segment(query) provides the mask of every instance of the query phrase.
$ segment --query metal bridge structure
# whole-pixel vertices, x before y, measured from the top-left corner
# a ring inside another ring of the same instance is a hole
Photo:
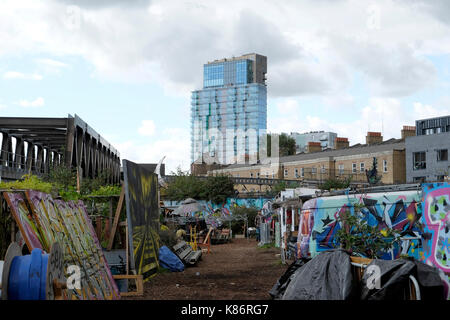
[[[0,117],[0,136],[1,140],[0,159],[0,180],[18,180],[25,174],[31,173],[40,176],[46,175],[55,166],[64,165],[77,171],[81,178],[94,178],[105,172],[108,183],[120,183],[120,155],[118,151],[77,115],[73,116],[69,114],[67,118],[39,118],[17,117]]]

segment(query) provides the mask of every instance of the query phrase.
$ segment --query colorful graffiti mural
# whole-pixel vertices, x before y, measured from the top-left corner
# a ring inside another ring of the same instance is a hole
[[[129,235],[130,239],[131,265],[135,267],[136,272],[143,275],[144,281],[148,281],[151,277],[155,275],[159,266],[158,258],[159,244],[159,236],[158,232],[159,226],[158,178],[157,175],[128,160],[123,160],[126,205],[128,226],[130,231]]]
[[[355,205],[360,206],[360,213],[371,226],[376,226],[381,231],[387,228],[391,228],[399,232],[401,244],[383,255],[381,259],[395,259],[403,255],[407,255],[439,269],[441,278],[445,284],[447,299],[450,299],[450,264],[449,260],[450,250],[450,184],[446,183],[422,184],[422,190],[337,196],[315,198],[307,201],[303,205],[301,212],[297,242],[297,257],[313,257],[324,251],[334,248],[338,245],[335,238],[336,232],[343,227],[338,220],[340,214],[348,210],[353,214]]]
[[[436,266],[441,272],[441,278],[446,282],[446,294],[448,299],[450,299],[450,245],[450,184],[446,183],[435,183],[433,184],[423,184],[423,203],[422,201],[423,212],[422,221],[424,225],[424,229],[422,235],[422,247],[420,251],[420,260],[426,264]]]
[[[31,238],[28,226],[34,225],[32,237],[36,239],[32,241],[26,241],[29,251],[39,247],[48,253],[54,241],[58,241],[63,249],[65,271],[67,276],[69,266],[79,266],[81,274],[81,288],[68,288],[64,290],[64,298],[71,300],[100,299],[120,299],[118,287],[112,277],[95,233],[81,201],[77,203],[71,201],[53,200],[49,194],[28,190],[24,195],[20,192],[5,192],[4,194],[9,204],[14,217],[26,240]]]
[[[193,217],[205,218],[206,223],[214,227],[221,226],[226,221],[232,218],[232,209],[235,207],[254,207],[261,211],[263,215],[267,217],[266,222],[271,222],[271,215],[272,213],[271,208],[272,198],[249,198],[245,199],[237,198],[228,198],[226,202],[222,204],[215,204],[209,201],[201,200],[198,201],[204,209],[200,212],[191,213],[192,218]],[[167,207],[175,207],[181,205],[181,202],[171,201],[164,201],[164,205]]]
[[[418,257],[418,248],[420,244],[420,225],[419,220],[421,215],[417,208],[421,200],[421,193],[416,191],[399,192],[350,195],[316,198],[306,201],[301,209],[300,228],[297,243],[299,256],[303,257],[310,256],[314,257],[321,252],[337,247],[335,236],[337,231],[342,227],[338,219],[340,214],[348,210],[353,214],[355,205],[361,206],[360,211],[370,226],[376,226],[381,230],[389,228],[399,231],[402,241],[401,246],[395,246],[393,250],[384,254],[383,259],[396,259],[402,254],[407,254]]]
[[[26,244],[29,249],[36,248],[43,249],[41,244],[42,240],[40,235],[36,224],[29,212],[27,207],[26,200],[22,193],[18,193],[4,192],[3,194],[11,210],[13,216],[18,226],[22,236]]]

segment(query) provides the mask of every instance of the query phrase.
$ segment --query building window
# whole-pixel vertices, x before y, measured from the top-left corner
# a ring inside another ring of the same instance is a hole
[[[295,177],[296,178],[300,177],[298,175],[298,170],[296,167],[294,171]]]
[[[426,153],[424,152],[414,152],[413,155],[413,169],[416,170],[426,169]]]
[[[275,175],[276,174],[272,173],[272,179],[276,178],[275,177]]]
[[[300,171],[300,175],[303,179],[304,175],[304,168],[301,168]]]
[[[238,172],[236,175],[236,177],[239,177],[240,176]]]
[[[421,183],[426,181],[424,180],[427,178],[423,177],[414,177],[413,180],[415,182]]]
[[[288,169],[285,169],[284,171],[284,175],[285,177],[288,176]]]
[[[250,173],[250,177],[253,178],[253,173]]]
[[[325,167],[323,164],[321,167],[321,173],[324,174],[325,172]]]
[[[317,168],[316,167],[312,167],[311,169],[311,173],[314,174],[318,173],[317,172]]]
[[[387,172],[388,171],[387,160],[383,160],[383,172]]]
[[[338,171],[339,175],[342,175],[344,172],[344,164],[339,164],[338,167]]]
[[[365,172],[365,165],[362,161],[360,164],[360,172]]]
[[[437,150],[437,161],[448,161],[448,149],[440,149],[442,150]]]
[[[352,173],[356,173],[357,171],[357,164],[356,163],[352,163]]]
[[[259,178],[260,177],[260,173],[258,172],[257,174],[257,178]]]

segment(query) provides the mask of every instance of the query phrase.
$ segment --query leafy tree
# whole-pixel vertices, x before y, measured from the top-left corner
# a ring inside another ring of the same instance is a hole
[[[240,234],[243,230],[243,228],[245,224],[245,219],[247,219],[248,223],[247,227],[254,227],[255,225],[254,221],[256,216],[257,215],[259,210],[255,207],[236,206],[231,208],[232,214],[232,215],[235,219],[231,222],[231,227],[233,234]],[[240,218],[242,219],[237,219],[235,218]]]
[[[324,182],[323,184],[319,185],[319,189],[323,190],[340,189],[345,189],[349,187],[350,186],[351,178],[352,177],[349,177],[342,180],[336,179],[331,178]]]
[[[73,169],[68,166],[64,165],[60,165],[49,169],[49,173],[42,179],[45,181],[53,184],[56,188],[61,190],[68,191],[72,187],[76,187],[76,173]]]
[[[391,249],[395,243],[400,241],[399,236],[399,232],[393,229],[386,227],[380,230],[378,226],[369,226],[366,217],[361,214],[362,205],[354,205],[354,214],[348,209],[338,217],[338,221],[343,227],[337,231],[335,240],[339,246],[355,254],[359,254],[372,259],[381,257],[383,253]]]
[[[214,203],[224,203],[227,198],[234,197],[235,193],[233,181],[231,180],[229,176],[223,175],[219,175],[217,176],[208,176],[204,184],[205,192],[206,190],[207,199]]]
[[[174,175],[174,179],[169,183],[165,193],[168,198],[172,200],[179,201],[185,200],[187,198],[191,198],[199,200],[202,199],[206,199],[207,196],[203,181],[202,181],[197,177],[181,170],[179,167],[176,173],[172,172],[172,175]]]
[[[292,155],[296,154],[296,143],[294,138],[290,137],[287,134],[283,133],[279,135],[279,155],[281,156],[285,156]],[[271,155],[271,134],[267,134],[267,156],[270,157]]]
[[[288,186],[286,182],[284,181],[282,181],[272,187],[272,192],[276,194],[282,191],[287,190],[285,189],[289,187]]]
[[[209,200],[215,203],[221,203],[225,202],[227,198],[234,196],[235,192],[233,183],[229,176],[222,175],[216,176],[209,176],[205,179],[193,175],[187,172],[184,172],[179,168],[176,173],[171,173],[175,175],[174,179],[169,183],[165,193],[166,197],[172,200],[179,201],[185,200],[187,198],[192,198],[198,200]]]

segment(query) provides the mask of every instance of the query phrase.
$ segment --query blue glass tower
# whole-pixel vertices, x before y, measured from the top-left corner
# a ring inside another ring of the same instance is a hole
[[[266,134],[267,124],[267,92],[265,75],[267,71],[267,57],[256,54],[248,54],[236,58],[217,60],[204,65],[203,89],[192,92],[191,101],[191,162],[196,163],[211,163],[226,164],[250,162],[258,156],[260,136]]]

